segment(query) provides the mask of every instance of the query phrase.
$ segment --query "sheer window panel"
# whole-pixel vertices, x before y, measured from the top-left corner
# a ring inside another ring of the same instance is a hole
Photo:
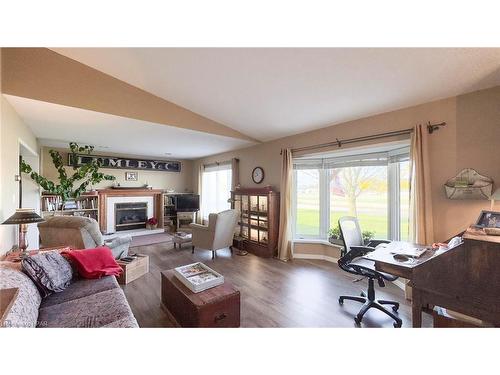
[[[231,206],[228,200],[230,198],[231,192],[232,171],[230,165],[226,164],[218,165],[206,166],[202,176],[203,179],[202,184],[202,205],[203,219],[207,220],[210,213],[217,213],[231,208]]]

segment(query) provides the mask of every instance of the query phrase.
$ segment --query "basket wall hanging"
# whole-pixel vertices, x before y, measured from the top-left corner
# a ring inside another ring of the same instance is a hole
[[[447,198],[452,199],[489,199],[492,193],[493,181],[491,178],[482,175],[472,168],[467,168],[458,173],[456,176],[448,180],[445,184],[445,191]]]

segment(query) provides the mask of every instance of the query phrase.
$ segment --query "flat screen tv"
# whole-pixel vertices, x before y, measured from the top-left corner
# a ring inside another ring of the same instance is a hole
[[[181,194],[176,196],[175,203],[176,211],[181,212],[192,212],[199,211],[199,195],[195,194]]]

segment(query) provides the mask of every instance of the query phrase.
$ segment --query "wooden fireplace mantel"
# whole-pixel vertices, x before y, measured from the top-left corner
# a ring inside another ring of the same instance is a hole
[[[107,197],[120,197],[143,196],[152,196],[154,199],[154,216],[158,221],[158,227],[162,229],[164,225],[163,204],[163,191],[159,189],[150,189],[139,188],[135,189],[102,189],[98,190],[99,200],[99,222],[101,231],[105,233],[107,226]]]

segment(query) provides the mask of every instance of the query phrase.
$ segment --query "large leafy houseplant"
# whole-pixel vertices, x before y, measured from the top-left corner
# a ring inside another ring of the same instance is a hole
[[[63,202],[77,198],[86,191],[89,184],[96,184],[104,180],[115,180],[114,176],[104,174],[98,171],[102,165],[101,159],[94,159],[90,162],[81,166],[77,166],[76,162],[78,153],[84,153],[90,156],[95,147],[87,145],[80,146],[72,141],[69,145],[72,156],[70,160],[74,163],[72,166],[74,173],[69,176],[64,165],[63,158],[59,152],[51,149],[49,153],[59,176],[59,183],[54,182],[33,171],[31,167],[22,158],[21,163],[21,171],[29,175],[46,193],[53,194],[60,196]]]

